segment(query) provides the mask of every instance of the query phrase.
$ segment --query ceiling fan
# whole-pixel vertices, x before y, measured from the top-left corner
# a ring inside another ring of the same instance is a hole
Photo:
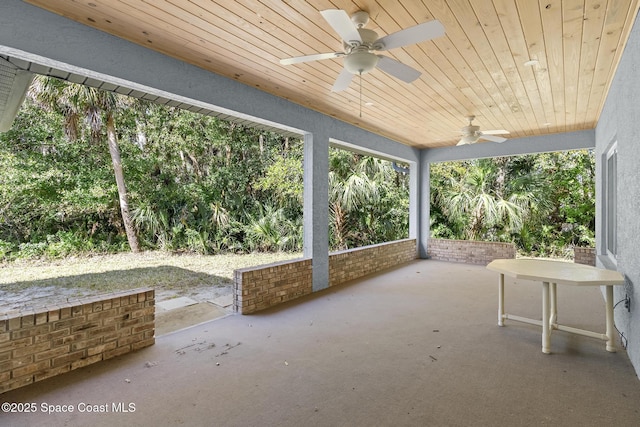
[[[337,78],[332,88],[333,93],[347,89],[354,75],[361,75],[369,72],[377,67],[388,74],[410,84],[422,74],[413,68],[391,58],[374,53],[417,43],[445,35],[444,27],[439,21],[435,20],[423,23],[380,38],[375,31],[363,28],[369,21],[369,14],[364,11],[357,11],[350,18],[346,11],[337,9],[329,9],[320,12],[329,25],[334,29],[343,40],[344,52],[333,52],[308,55],[279,60],[281,64],[286,65],[335,58],[344,57],[344,68]]]
[[[499,143],[507,141],[507,138],[494,135],[505,135],[511,133],[506,130],[498,130],[480,131],[480,127],[472,124],[472,122],[475,118],[474,114],[467,117],[469,124],[460,130],[462,137],[456,145],[461,146],[459,145],[473,144],[482,139]]]

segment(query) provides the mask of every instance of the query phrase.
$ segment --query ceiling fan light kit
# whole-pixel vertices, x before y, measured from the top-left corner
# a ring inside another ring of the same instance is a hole
[[[352,74],[360,75],[368,73],[376,67],[378,63],[379,59],[377,55],[367,52],[363,51],[361,52],[356,52],[352,53],[344,58],[344,68]]]

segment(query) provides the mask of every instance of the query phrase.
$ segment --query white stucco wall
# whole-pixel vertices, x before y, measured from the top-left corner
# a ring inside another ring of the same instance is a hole
[[[627,293],[631,298],[631,312],[627,312],[622,303],[615,310],[615,321],[618,328],[628,340],[628,354],[636,372],[640,375],[640,137],[640,127],[638,123],[640,116],[640,84],[638,80],[640,73],[640,24],[637,19],[627,44],[596,129],[596,192],[597,198],[596,207],[597,217],[603,218],[605,206],[602,199],[602,187],[603,179],[601,159],[604,152],[612,141],[617,140],[618,144],[617,239],[618,245],[617,268],[627,278],[625,287],[616,287],[614,295],[614,303],[620,301]],[[596,234],[598,253],[602,252],[601,246],[604,238],[601,221],[597,221]],[[612,268],[600,256],[597,265]]]

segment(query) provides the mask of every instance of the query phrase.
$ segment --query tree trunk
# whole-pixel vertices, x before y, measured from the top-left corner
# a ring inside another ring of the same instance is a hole
[[[107,130],[109,151],[111,156],[118,192],[121,213],[128,241],[132,252],[136,253],[140,251],[138,240],[129,211],[128,203],[127,190],[125,184],[123,172],[113,116],[110,112],[107,116]]]

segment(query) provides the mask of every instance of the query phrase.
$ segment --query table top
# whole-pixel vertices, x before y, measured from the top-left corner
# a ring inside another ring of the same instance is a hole
[[[618,271],[602,269],[586,265],[568,262],[540,259],[521,258],[523,259],[498,259],[489,263],[486,268],[519,279],[531,280],[579,286],[622,285],[626,282],[623,276]]]

